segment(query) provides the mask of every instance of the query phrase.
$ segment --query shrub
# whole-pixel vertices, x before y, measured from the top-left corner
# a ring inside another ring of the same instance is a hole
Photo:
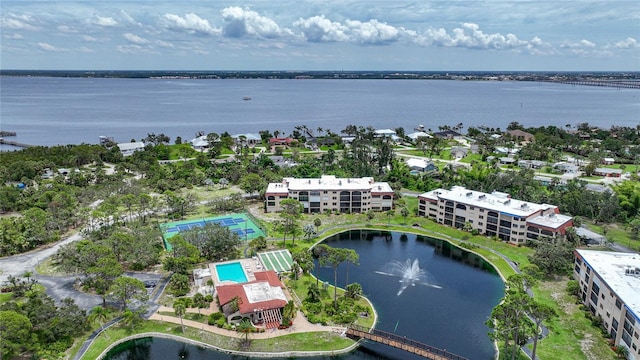
[[[224,315],[223,314],[218,312],[213,312],[215,313],[211,313],[208,318],[208,323],[209,325],[213,325],[217,323],[220,319],[224,319]]]
[[[216,322],[216,326],[222,328],[226,328],[227,324],[228,326],[229,324],[226,323],[226,318],[223,317],[223,318],[218,319]],[[230,325],[229,327],[230,330]]]

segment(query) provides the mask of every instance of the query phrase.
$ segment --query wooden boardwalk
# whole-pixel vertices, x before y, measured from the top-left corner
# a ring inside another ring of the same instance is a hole
[[[460,356],[446,351],[417,341],[379,330],[353,325],[351,325],[347,328],[346,335],[352,338],[365,339],[390,346],[396,348],[433,360],[446,360],[450,359],[459,360],[468,360],[465,358]]]

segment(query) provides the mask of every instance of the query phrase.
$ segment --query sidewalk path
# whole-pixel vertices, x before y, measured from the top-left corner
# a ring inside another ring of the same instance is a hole
[[[299,310],[296,317],[293,321],[293,326],[286,329],[269,329],[264,332],[251,334],[253,339],[265,339],[287,335],[292,333],[313,332],[333,332],[341,334],[346,331],[346,327],[330,326],[326,326],[309,323],[302,313]],[[242,334],[232,330],[228,330],[196,321],[183,319],[184,325],[190,327],[229,337],[238,337]],[[149,317],[150,320],[156,320],[181,325],[180,317],[161,314],[158,312],[169,312],[173,313],[173,308],[161,306],[158,311]],[[188,313],[197,313],[197,309],[188,309]],[[200,314],[210,313],[210,311],[204,310]]]

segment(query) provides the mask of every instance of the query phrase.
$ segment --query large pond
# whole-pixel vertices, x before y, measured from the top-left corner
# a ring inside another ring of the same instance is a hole
[[[487,335],[489,329],[484,324],[492,309],[503,295],[503,283],[492,267],[479,257],[440,240],[413,234],[364,230],[353,230],[336,235],[326,240],[328,245],[356,250],[360,257],[358,266],[349,266],[348,281],[361,283],[364,293],[373,303],[379,316],[377,328],[432,345],[471,359],[493,359],[495,355],[494,347]],[[146,339],[120,347],[110,358],[138,360],[157,359],[238,359],[242,358],[163,339]],[[379,359],[422,359],[405,352],[382,345],[366,342],[354,352],[335,358],[340,360]],[[410,267],[404,268],[405,264],[413,265],[416,259],[422,274],[416,281],[402,282],[402,275],[416,278]],[[333,271],[329,268],[319,268],[317,272],[320,278],[333,283]],[[344,287],[347,275],[347,266],[340,266],[338,276],[338,286]]]

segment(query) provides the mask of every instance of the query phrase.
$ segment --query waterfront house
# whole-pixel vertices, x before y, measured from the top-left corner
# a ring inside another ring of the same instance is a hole
[[[117,145],[120,151],[123,156],[129,156],[133,154],[135,152],[144,149],[145,145],[143,142],[130,142],[128,143],[118,143]]]
[[[275,137],[270,139],[269,144],[272,146],[285,146],[289,147],[293,144],[298,142],[298,140],[289,137],[285,138],[277,138]]]
[[[519,129],[513,129],[515,130],[510,130],[506,132],[507,135],[519,142],[531,142],[535,140],[535,136],[532,134]]]
[[[602,159],[602,164],[607,165],[613,165],[615,163],[615,159],[614,158],[606,157]]]
[[[209,142],[206,135],[202,135],[191,140],[189,142],[194,149],[200,151],[206,150],[209,146]]]

